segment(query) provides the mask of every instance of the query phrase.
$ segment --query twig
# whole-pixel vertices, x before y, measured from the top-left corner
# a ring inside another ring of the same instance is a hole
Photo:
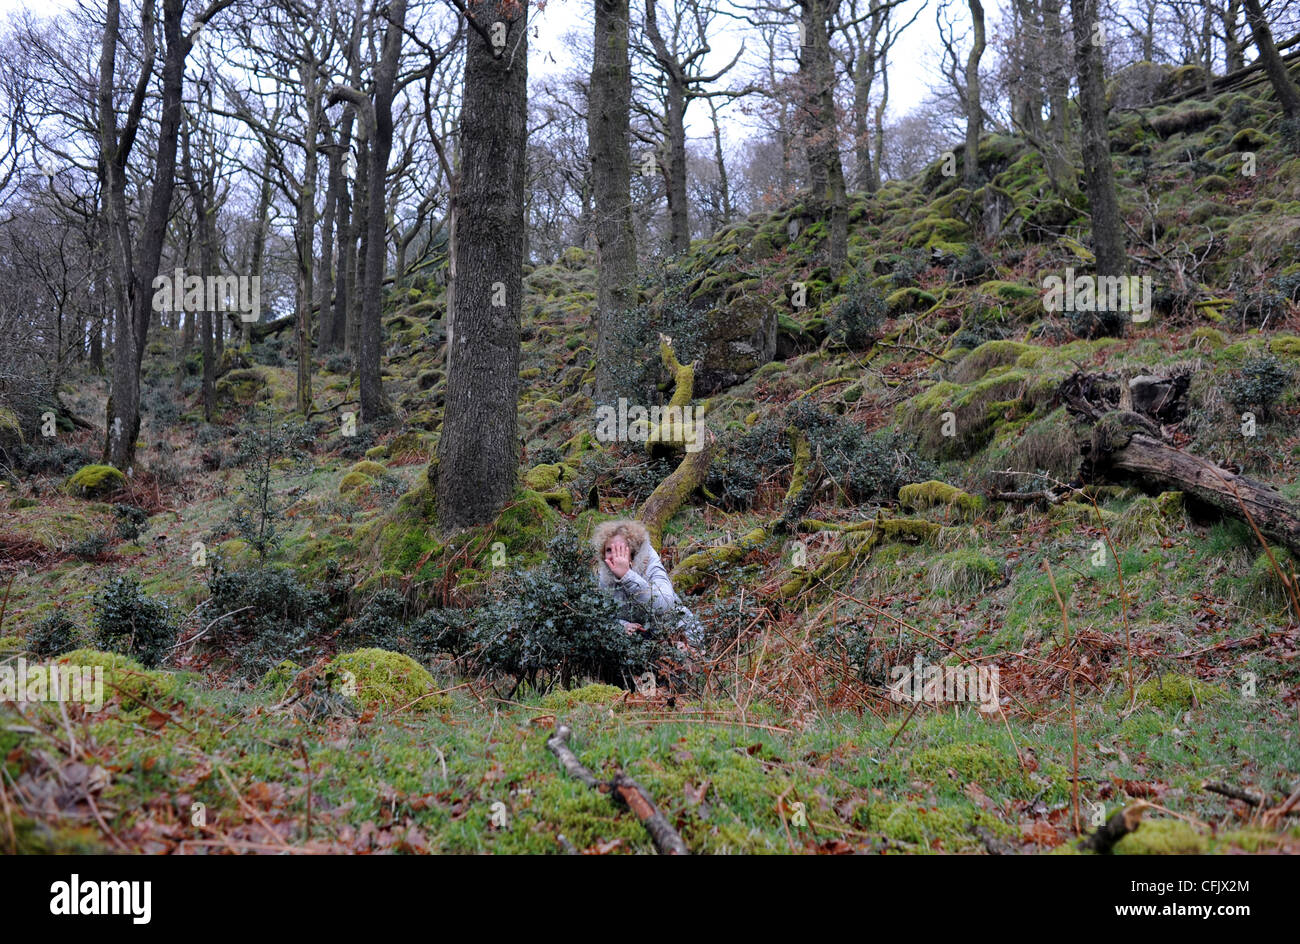
[[[560,723],[546,743],[549,750],[558,758],[566,773],[598,792],[611,793],[634,813],[650,835],[656,849],[660,854],[685,855],[690,852],[678,833],[665,816],[657,808],[645,790],[624,772],[617,772],[609,783],[600,781],[579,759],[568,745],[571,729],[566,725]]]

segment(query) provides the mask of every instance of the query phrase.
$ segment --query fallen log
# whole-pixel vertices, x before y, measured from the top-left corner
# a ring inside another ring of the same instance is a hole
[[[668,855],[688,855],[689,851],[681,837],[643,788],[632,778],[621,772],[616,773],[610,781],[602,781],[584,765],[568,745],[571,730],[567,725],[559,724],[547,742],[547,747],[559,760],[566,773],[593,789],[609,795],[632,811],[648,832],[658,853]]]
[[[1132,475],[1149,484],[1178,490],[1224,514],[1252,523],[1264,537],[1281,544],[1300,556],[1300,507],[1270,485],[1219,467],[1205,459],[1182,451],[1162,441],[1149,422],[1137,414],[1117,412],[1102,415],[1094,427],[1085,458],[1093,473],[1115,477],[1117,473]]]

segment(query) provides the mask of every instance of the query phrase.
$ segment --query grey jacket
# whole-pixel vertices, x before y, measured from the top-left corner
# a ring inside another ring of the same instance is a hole
[[[603,559],[598,563],[598,584],[601,589],[612,594],[619,603],[627,605],[630,613],[633,603],[650,609],[666,623],[676,614],[676,627],[685,632],[689,643],[695,647],[702,643],[703,628],[688,608],[683,605],[673,588],[668,574],[657,552],[647,539],[640,547],[630,561],[631,566],[622,579],[616,578]]]

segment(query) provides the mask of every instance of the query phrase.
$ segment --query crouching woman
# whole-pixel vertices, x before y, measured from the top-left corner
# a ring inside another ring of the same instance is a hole
[[[645,628],[635,621],[637,612],[649,611],[658,627],[672,626],[684,633],[689,646],[698,647],[703,643],[703,626],[681,602],[643,524],[631,519],[621,519],[598,524],[593,534],[592,543],[597,555],[598,584],[601,590],[611,594],[623,608],[623,615],[632,619],[620,619],[624,629],[630,632],[646,632]]]

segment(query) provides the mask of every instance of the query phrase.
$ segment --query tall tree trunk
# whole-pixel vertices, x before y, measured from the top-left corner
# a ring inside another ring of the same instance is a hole
[[[1051,182],[1059,194],[1071,194],[1077,190],[1073,166],[1069,156],[1069,136],[1068,103],[1069,77],[1062,19],[1062,0],[1044,0],[1042,7],[1043,15],[1048,100],[1050,109],[1049,128],[1049,152],[1047,156],[1047,168]]]
[[[821,218],[830,218],[830,267],[833,274],[838,273],[847,256],[847,192],[840,153],[834,95],[836,83],[828,29],[840,0],[803,0],[801,16],[804,32],[804,44],[800,51],[800,74],[806,101],[807,145],[811,199]]]
[[[312,65],[305,61],[299,73],[307,78],[303,89],[309,116],[304,131],[304,161],[301,188],[298,199],[296,232],[298,275],[296,300],[295,337],[297,367],[296,378],[296,410],[305,417],[311,413],[313,403],[311,370],[312,334],[311,316],[314,298],[314,252],[316,194],[318,171],[319,139],[324,107],[322,91]]]
[[[140,424],[139,372],[152,319],[153,281],[158,272],[174,188],[185,62],[191,41],[181,33],[185,0],[163,0],[163,38],[165,49],[162,69],[161,96],[152,189],[134,254],[132,250],[126,203],[126,166],[140,114],[135,108],[129,113],[126,133],[119,139],[113,99],[114,73],[120,18],[120,0],[107,0],[106,24],[102,41],[98,92],[100,160],[107,169],[116,258],[120,269],[113,377],[107,411],[105,461],[125,471],[133,465]],[[147,88],[153,70],[153,4],[147,2],[143,29],[149,48],[136,88]],[[144,100],[141,93],[132,102]]]
[[[208,177],[205,173],[201,178],[195,173],[190,132],[187,127],[183,139],[183,173],[193,202],[197,224],[201,271],[206,279],[216,274],[215,234],[209,199]],[[201,314],[202,396],[205,421],[211,422],[215,409],[215,385],[216,369],[213,332],[214,314],[205,304]],[[192,323],[198,313],[185,311],[187,324]],[[224,314],[218,313],[217,320],[224,319]]]
[[[335,282],[334,243],[339,200],[342,154],[327,122],[324,129],[327,158],[327,176],[326,193],[321,224],[321,251],[319,259],[320,286],[318,307],[319,313],[319,324],[317,344],[318,356],[337,348],[337,340],[333,333],[334,325],[332,311]]]
[[[713,136],[715,151],[715,161],[718,167],[720,196],[722,207],[722,216],[721,227],[729,224],[734,214],[721,132],[717,109],[712,99],[708,100],[711,113]]]
[[[979,186],[978,144],[982,129],[982,111],[979,66],[986,44],[984,10],[980,0],[967,0],[973,24],[973,44],[968,56],[965,69],[966,95],[966,128],[963,182],[966,188],[973,191]]]
[[[641,397],[632,377],[640,359],[628,336],[628,314],[635,304],[635,245],[631,216],[629,134],[631,85],[628,45],[628,0],[595,0],[594,53],[589,92],[588,114],[589,156],[592,174],[597,252],[597,354],[595,403],[613,404],[622,396],[634,401]]]
[[[392,0],[387,8],[390,21],[385,31],[381,57],[375,78],[373,113],[373,131],[369,161],[371,195],[367,210],[367,249],[358,366],[362,420],[369,422],[390,413],[392,408],[384,394],[381,380],[380,347],[382,327],[382,288],[386,257],[387,202],[385,192],[386,173],[393,139],[392,105],[405,19],[406,0]]]
[[[1292,120],[1300,116],[1300,89],[1292,82],[1277,50],[1259,0],[1244,0],[1248,20],[1259,55],[1286,118]]]
[[[1106,122],[1107,114],[1101,45],[1093,40],[1098,36],[1098,0],[1072,0],[1072,9],[1076,64],[1079,80],[1079,107],[1081,115],[1081,138],[1084,172],[1091,216],[1091,226],[1097,274],[1111,276],[1123,275],[1126,268],[1126,252],[1110,154]],[[1122,333],[1123,321],[1117,318],[1103,325],[1106,331]]]
[[[1221,8],[1222,23],[1225,45],[1225,74],[1229,74],[1245,67],[1244,48],[1237,31],[1242,8],[1241,0],[1231,0],[1225,7]]]
[[[513,492],[518,463],[517,414],[527,135],[527,5],[505,0],[470,0],[469,11],[477,23],[506,25],[505,43],[499,50],[475,28],[468,29],[463,100],[459,131],[461,158],[454,204],[454,288],[448,313],[446,401],[436,474],[438,522],[445,531],[493,520]]]
[[[362,299],[363,293],[357,287],[364,285],[368,248],[368,209],[371,201],[370,160],[370,130],[366,129],[360,136],[357,158],[357,179],[355,185],[349,250],[351,254],[348,283],[352,290],[347,309],[347,322],[345,326],[345,349],[356,357],[359,351]]]

